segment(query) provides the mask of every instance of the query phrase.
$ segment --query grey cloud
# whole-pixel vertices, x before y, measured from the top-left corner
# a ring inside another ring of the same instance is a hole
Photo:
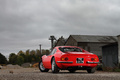
[[[120,26],[119,28],[120,22],[120,15],[119,17],[120,11],[120,1],[118,0],[0,0],[0,48],[0,52],[5,54],[5,55],[10,53],[13,52],[17,52],[20,50],[35,49],[39,47],[38,45],[41,44],[43,45],[43,48],[50,48],[50,42],[48,39],[50,35],[55,35],[58,39],[61,35],[67,37],[71,34],[75,34],[92,35],[115,35],[115,36],[119,34]]]

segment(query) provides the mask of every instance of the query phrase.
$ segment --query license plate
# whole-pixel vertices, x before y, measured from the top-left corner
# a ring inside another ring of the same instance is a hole
[[[84,63],[84,58],[77,58],[76,63]]]

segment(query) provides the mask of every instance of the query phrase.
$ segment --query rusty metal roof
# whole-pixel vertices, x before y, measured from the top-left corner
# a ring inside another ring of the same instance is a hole
[[[104,36],[90,35],[69,35],[72,37],[78,42],[109,42],[107,43],[117,42],[117,37],[115,36]]]

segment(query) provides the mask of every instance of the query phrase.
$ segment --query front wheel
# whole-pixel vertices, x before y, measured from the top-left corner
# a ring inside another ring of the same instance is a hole
[[[54,73],[58,73],[59,71],[59,70],[55,62],[55,58],[53,58],[52,61],[52,72]]]
[[[41,72],[48,72],[49,70],[50,69],[45,69],[44,64],[43,66],[42,59],[39,63],[39,65],[38,65]]]
[[[88,74],[89,73],[94,73],[96,68],[94,67],[95,68],[87,69]]]

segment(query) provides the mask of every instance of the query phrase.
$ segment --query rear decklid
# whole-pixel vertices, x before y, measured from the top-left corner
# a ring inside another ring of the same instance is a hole
[[[89,52],[85,53],[87,52],[65,52],[65,54],[63,55],[70,56],[94,56],[96,54],[91,53],[87,53]]]
[[[66,52],[64,54],[62,57],[66,58],[67,57],[68,58],[68,61],[73,61],[73,63],[76,63],[76,61],[78,61],[78,59],[81,59],[83,63],[87,63],[88,61],[91,61],[92,59],[97,59],[96,61],[99,61],[98,57],[97,57],[97,55],[88,52],[86,53],[86,52]],[[93,61],[94,61],[94,60]]]

